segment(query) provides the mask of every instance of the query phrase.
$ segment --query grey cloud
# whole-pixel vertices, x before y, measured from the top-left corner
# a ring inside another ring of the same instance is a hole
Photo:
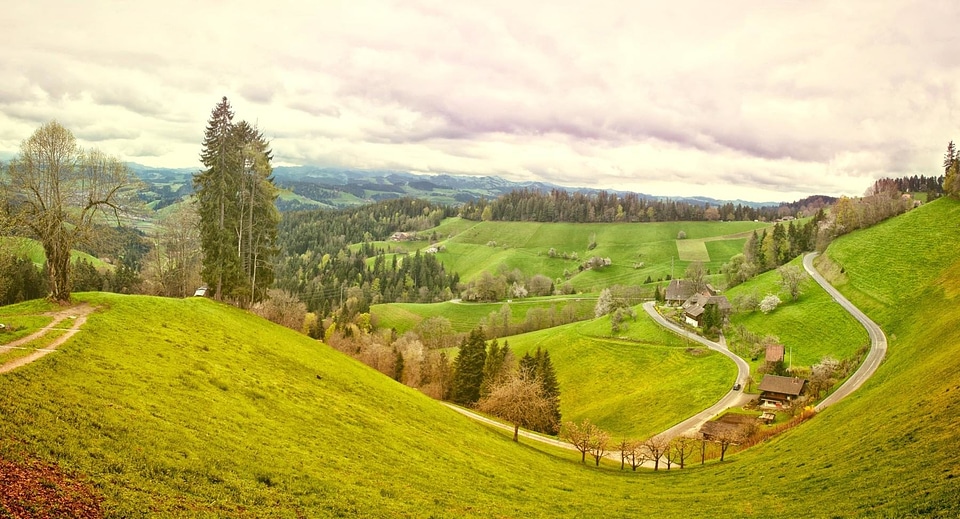
[[[140,131],[132,128],[96,125],[98,126],[75,128],[71,130],[77,138],[92,142],[120,139],[133,139],[140,136]]]

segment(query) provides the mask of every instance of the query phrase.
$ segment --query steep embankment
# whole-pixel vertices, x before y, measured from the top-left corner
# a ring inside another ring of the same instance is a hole
[[[706,466],[655,473],[624,473],[581,466],[567,453],[545,454],[475,423],[319,344],[238,311],[209,301],[99,295],[81,298],[102,308],[58,352],[0,378],[0,455],[25,452],[88,478],[103,496],[106,515],[257,516],[401,516],[610,517],[715,515],[744,517],[906,515],[954,517],[960,514],[960,470],[957,466],[960,381],[960,263],[956,256],[960,228],[944,223],[960,221],[960,202],[940,201],[868,230],[839,239],[825,255],[842,269],[841,290],[883,327],[891,341],[886,362],[859,391],[802,426],[758,448]]]

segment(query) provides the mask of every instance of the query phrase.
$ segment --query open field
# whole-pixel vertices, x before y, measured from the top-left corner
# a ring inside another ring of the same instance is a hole
[[[773,269],[729,290],[725,295],[732,300],[739,295],[754,293],[761,299],[768,294],[777,294],[783,302],[771,314],[764,314],[758,310],[749,313],[735,314],[731,317],[732,329],[727,339],[731,341],[738,341],[737,327],[742,325],[752,332],[761,336],[772,335],[778,337],[787,351],[785,362],[800,366],[809,366],[817,363],[827,355],[840,360],[851,357],[861,348],[870,345],[866,330],[819,286],[811,280],[806,283],[804,292],[797,301],[792,301],[788,294],[781,292],[778,282],[782,279],[777,271]],[[762,353],[758,360],[751,362],[751,371],[755,373],[755,368],[764,362]],[[802,268],[800,257],[789,263]]]
[[[518,300],[508,303],[458,303],[448,302],[421,304],[415,303],[391,303],[371,306],[371,314],[376,317],[378,327],[397,330],[400,334],[413,329],[423,320],[432,317],[440,316],[449,319],[455,332],[467,332],[478,326],[480,322],[492,313],[499,312],[503,306],[509,307],[511,314],[511,324],[522,323],[531,309],[553,309],[559,314],[566,306],[572,306],[575,313],[586,318],[592,316],[596,302],[595,298],[572,297],[550,297]]]
[[[15,254],[19,256],[28,258],[39,267],[43,265],[46,261],[42,246],[38,241],[29,238],[11,237],[0,237],[0,249]],[[75,250],[71,251],[71,260],[75,262],[82,259],[88,262],[98,269],[108,269],[112,270],[114,267],[87,253]]]
[[[638,317],[626,332],[610,337],[609,317],[506,338],[518,359],[526,352],[532,353],[539,347],[549,351],[557,372],[561,390],[561,409],[564,419],[577,421],[588,418],[618,439],[625,437],[643,439],[662,431],[716,402],[729,390],[736,377],[736,366],[724,356],[686,341],[655,324],[641,308],[637,307]]]
[[[686,222],[585,224],[521,222],[474,222],[468,226],[459,219],[449,225],[457,227],[454,236],[442,242],[447,249],[437,255],[449,270],[459,272],[463,280],[469,280],[486,270],[495,271],[502,266],[509,269],[519,268],[527,276],[540,273],[556,279],[568,274],[574,287],[585,292],[595,292],[612,284],[641,284],[649,277],[654,280],[681,275],[690,261],[702,260],[713,273],[734,254],[741,252],[745,239],[744,234],[769,224],[752,222]],[[600,270],[579,272],[578,266],[591,256],[610,257],[614,265]],[[592,236],[596,238],[596,249],[587,250]],[[688,234],[685,240],[676,240],[680,230]],[[564,254],[571,256],[575,253],[578,259],[563,259]],[[550,248],[556,251],[557,257],[549,257]]]
[[[960,259],[956,257],[960,228],[942,224],[960,220],[959,202],[942,199],[878,226],[840,238],[825,252],[843,292],[883,327],[890,341],[888,356],[875,375],[858,392],[799,427],[757,447],[716,462],[680,470],[634,473],[580,466],[578,454],[536,449],[475,423],[316,342],[232,308],[201,299],[179,300],[99,294],[77,296],[102,308],[56,353],[0,378],[0,456],[12,460],[28,454],[87,477],[104,499],[104,509],[109,517],[153,515],[180,517],[432,517],[687,517],[691,515],[727,517],[955,517],[960,515],[960,474],[955,446],[960,443],[960,327]],[[4,317],[37,312],[35,303],[0,309]],[[632,377],[618,387],[631,388]]]

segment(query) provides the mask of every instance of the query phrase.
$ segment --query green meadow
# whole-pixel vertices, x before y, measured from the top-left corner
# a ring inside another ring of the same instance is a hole
[[[664,430],[714,403],[726,394],[736,377],[735,364],[722,355],[685,340],[659,326],[648,317],[641,307],[637,307],[638,319],[630,322],[628,330],[610,338],[610,318],[605,317],[506,338],[516,357],[542,348],[548,351],[556,369],[561,392],[561,410],[564,420],[580,421],[588,418],[618,439],[626,437],[644,439]]]
[[[450,233],[441,232],[446,222],[438,228],[438,235],[454,235],[442,242],[447,249],[437,255],[449,270],[459,272],[464,280],[471,280],[485,270],[519,269],[526,275],[543,274],[555,279],[564,279],[565,271],[576,289],[585,292],[596,292],[614,283],[640,285],[649,277],[654,280],[681,275],[691,261],[703,261],[713,274],[733,255],[742,251],[746,233],[769,225],[755,222],[687,222],[587,224],[520,222],[472,222],[468,226],[460,218],[449,224],[456,229]],[[610,257],[613,265],[599,270],[579,272],[578,266],[591,256]],[[593,250],[587,249],[592,236],[597,242]],[[680,230],[687,234],[687,239],[677,240]],[[563,259],[565,252],[569,257],[576,253],[578,259]],[[551,248],[556,251],[557,258],[548,254]]]
[[[846,295],[882,326],[890,341],[888,354],[875,375],[850,397],[789,432],[719,462],[668,471],[619,472],[611,463],[598,468],[579,464],[579,454],[512,443],[507,434],[482,426],[317,342],[233,308],[202,299],[179,300],[103,294],[80,294],[77,299],[99,306],[82,330],[55,353],[0,378],[0,455],[9,458],[36,457],[85,476],[102,496],[107,517],[566,517],[957,517],[960,513],[960,467],[957,463],[960,411],[960,261],[956,253],[960,237],[960,201],[938,200],[880,225],[842,237],[828,248],[821,263]],[[548,348],[560,374],[580,359],[583,371],[608,382],[585,382],[585,391],[606,384],[624,393],[644,383],[634,368],[648,366],[632,360],[622,369],[605,360],[645,349],[657,352],[669,372],[706,359],[684,359],[685,346],[646,344],[639,318],[623,340],[606,338],[603,320],[572,325],[553,334],[567,339]],[[552,340],[545,331],[540,338],[510,338],[516,352]],[[38,313],[36,302],[0,309],[3,317]],[[692,376],[674,391],[678,401],[702,382]],[[560,379],[565,400],[572,397],[571,380]]]
[[[813,280],[808,280],[800,297],[795,301],[777,285],[782,277],[773,269],[727,291],[725,295],[732,300],[738,296],[746,294],[756,294],[760,300],[767,294],[776,294],[783,302],[768,315],[758,311],[734,314],[730,317],[732,326],[727,338],[734,343],[740,340],[736,330],[741,325],[761,337],[769,335],[778,337],[786,350],[786,363],[801,366],[811,366],[827,356],[840,360],[854,356],[859,349],[869,345],[869,338],[865,329]],[[763,362],[762,353],[758,361],[751,362],[753,371]],[[789,263],[802,269],[801,257]]]
[[[451,302],[429,303],[395,303],[372,305],[371,312],[379,328],[395,329],[401,334],[415,328],[423,320],[433,317],[443,317],[449,320],[455,332],[466,332],[475,328],[492,313],[500,312],[504,306],[509,308],[511,315],[510,324],[518,324],[523,322],[531,310],[554,310],[558,315],[568,307],[577,315],[587,317],[592,316],[596,298],[558,296],[546,298],[529,298],[510,302],[482,303]]]

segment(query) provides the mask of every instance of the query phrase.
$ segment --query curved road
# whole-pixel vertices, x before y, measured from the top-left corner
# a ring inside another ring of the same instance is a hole
[[[651,317],[658,324],[683,337],[699,343],[732,359],[736,364],[738,369],[737,382],[741,383],[746,380],[750,372],[749,366],[745,360],[729,351],[724,345],[707,339],[687,330],[668,320],[656,311],[655,303],[651,301],[643,304],[644,309]],[[738,406],[750,400],[751,396],[743,394],[740,390],[732,390],[712,406],[683,421],[660,434],[668,440],[690,431],[695,430],[721,412],[731,407]]]
[[[812,264],[818,253],[809,253],[803,259],[804,268],[811,276],[836,301],[865,327],[871,340],[871,348],[863,362],[856,372],[834,392],[814,408],[818,412],[846,397],[860,387],[878,368],[885,355],[887,347],[887,339],[881,328],[850,302],[822,277]],[[726,409],[748,402],[752,397],[741,392],[731,390],[715,404],[665,431],[658,436],[670,439],[696,429]],[[745,360],[729,351],[725,345],[709,340],[685,329],[669,321],[656,311],[654,302],[647,302],[642,306],[655,322],[681,336],[699,343],[732,359],[738,367],[738,376],[737,381],[742,383],[749,375],[749,366]],[[513,426],[484,417],[469,410],[450,404],[445,405],[475,420],[512,432]],[[563,448],[573,450],[573,446],[550,437],[520,429],[519,436]],[[611,452],[606,455],[612,459],[617,452]]]
[[[803,257],[803,266],[810,275],[836,301],[865,327],[871,340],[871,348],[863,362],[856,372],[834,392],[814,408],[818,412],[844,398],[860,387],[866,380],[870,378],[879,366],[885,355],[887,347],[887,339],[881,328],[850,302],[837,290],[825,280],[813,266],[813,260],[819,253],[810,253]]]

